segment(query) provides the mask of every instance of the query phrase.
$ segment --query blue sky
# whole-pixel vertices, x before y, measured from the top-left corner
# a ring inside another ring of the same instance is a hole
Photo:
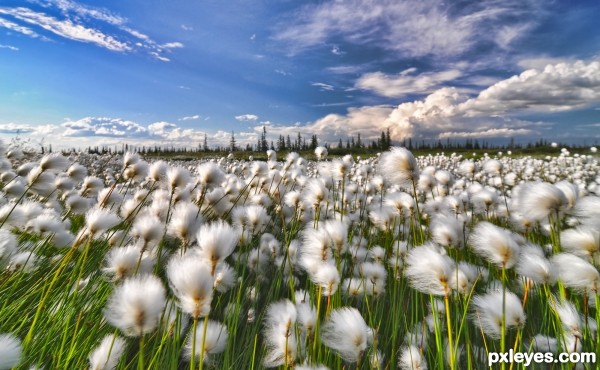
[[[63,147],[127,143],[138,144],[198,145],[207,133],[210,145],[226,144],[233,129],[239,143],[256,142],[264,124],[272,138],[282,135],[317,134],[321,142],[336,143],[358,133],[369,140],[389,128],[396,142],[405,138],[424,139],[509,138],[593,143],[600,139],[600,7],[599,1],[504,0],[500,1],[382,0],[312,1],[260,0],[200,1],[178,0],[4,0],[0,5],[0,137],[10,140],[16,136]]]

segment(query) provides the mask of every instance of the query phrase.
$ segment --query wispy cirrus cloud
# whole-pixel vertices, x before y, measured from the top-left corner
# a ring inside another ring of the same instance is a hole
[[[0,49],[7,49],[13,51],[19,51],[19,48],[11,45],[8,45],[0,44]]]
[[[177,120],[181,121],[198,120],[202,118],[200,115],[194,115],[190,116],[185,116]]]
[[[10,30],[16,32],[35,38],[37,38],[41,36],[36,32],[29,28],[10,21],[6,19],[0,17],[0,27],[2,27]]]
[[[113,51],[130,51],[131,47],[124,42],[119,41],[113,37],[91,28],[88,28],[80,24],[76,24],[69,20],[59,20],[51,16],[42,13],[36,12],[26,8],[18,7],[20,8],[0,8],[0,14],[9,15],[19,20],[32,25],[40,27],[54,34],[71,40],[95,44]]]
[[[407,1],[385,0],[358,0],[340,1],[331,0],[314,4],[304,5],[276,25],[273,38],[286,44],[292,54],[325,44],[331,40],[341,39],[352,44],[377,46],[387,50],[396,51],[399,58],[431,56],[451,57],[460,55],[477,46],[492,45],[507,48],[537,22],[538,17],[544,14],[543,2],[536,0],[509,0],[501,2],[476,2],[455,4],[441,0],[423,1],[417,0]],[[480,31],[485,26],[485,32]]]
[[[326,83],[318,82],[314,82],[310,85],[318,88],[322,91],[332,91],[334,90],[334,86]]]
[[[74,41],[88,43],[116,52],[134,52],[143,50],[155,59],[166,62],[171,61],[164,53],[185,46],[180,42],[174,42],[158,43],[149,36],[129,26],[127,19],[104,8],[93,7],[70,0],[29,0],[29,2],[39,8],[35,10],[25,7],[0,7],[0,15],[11,18],[11,21],[0,17],[0,26],[32,37],[50,40],[41,34],[42,30],[52,35]],[[58,11],[59,15],[50,15],[49,10]]]

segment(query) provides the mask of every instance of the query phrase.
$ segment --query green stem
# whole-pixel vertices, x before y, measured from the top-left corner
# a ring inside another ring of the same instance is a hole
[[[194,317],[193,321],[192,338],[192,354],[190,362],[190,370],[194,370],[195,369],[196,349],[196,338],[197,326],[198,318]]]

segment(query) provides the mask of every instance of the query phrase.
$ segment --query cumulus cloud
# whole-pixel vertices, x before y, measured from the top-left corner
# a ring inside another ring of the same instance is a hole
[[[592,103],[600,102],[600,61],[588,62],[579,61],[568,63],[551,64],[541,69],[530,69],[508,79],[503,80],[482,91],[477,97],[465,102],[463,109],[477,113],[500,114],[515,110],[554,111],[562,111],[580,108]]]
[[[408,138],[449,138],[508,137],[520,135],[533,135],[548,127],[548,123],[518,119],[519,115],[525,113],[547,114],[548,112],[570,110],[586,107],[600,102],[600,61],[587,62],[579,61],[570,63],[560,63],[537,70],[527,70],[520,74],[498,82],[485,89],[475,96],[471,96],[452,87],[443,87],[419,100],[402,103],[395,107],[383,106],[368,106],[360,108],[350,108],[346,114],[330,114],[314,122],[298,127],[272,127],[271,131],[287,134],[297,132],[316,134],[323,140],[335,142],[340,135],[355,135],[360,132],[364,139],[375,139],[385,130],[390,129],[392,136],[397,140]]]
[[[156,122],[145,125],[137,122],[119,118],[105,117],[85,117],[77,120],[69,120],[60,124],[34,125],[11,123],[0,124],[0,137],[10,141],[16,133],[27,138],[41,142],[50,143],[57,149],[70,148],[78,148],[82,149],[88,146],[104,146],[121,145],[125,143],[140,146],[153,146],[196,147],[203,142],[206,134],[209,146],[228,146],[232,132],[221,131],[214,132],[182,127],[172,122],[162,121]],[[255,144],[258,137],[254,131],[248,132],[236,132],[235,135],[238,145]]]
[[[251,114],[245,114],[241,115],[235,116],[235,119],[241,122],[250,121],[254,121],[258,120],[259,117],[257,115]]]
[[[12,123],[0,124],[0,133],[4,133],[8,134],[27,133],[33,132],[35,131],[35,127],[29,125],[17,124],[10,122]]]
[[[417,68],[409,68],[392,77],[381,72],[375,72],[363,74],[355,83],[355,87],[365,90],[373,91],[379,95],[387,97],[400,97],[409,94],[422,93],[431,92],[444,83],[455,79],[461,76],[461,71],[457,69],[453,69],[439,72],[428,72],[416,74]]]
[[[424,1],[418,0],[405,1],[389,0],[357,0],[341,1],[331,0],[302,6],[283,21],[276,25],[274,39],[286,43],[292,54],[339,39],[359,45],[376,45],[385,49],[395,51],[402,57],[443,56],[458,56],[477,46],[488,45],[507,47],[535,24],[538,18],[543,14],[543,2],[536,0],[508,0],[500,2],[473,2],[456,4],[441,0]]]
[[[101,117],[86,117],[76,121],[69,121],[62,124],[65,129],[63,135],[69,137],[103,136],[110,137],[145,136],[148,134],[148,130],[141,125],[135,122],[117,118]]]

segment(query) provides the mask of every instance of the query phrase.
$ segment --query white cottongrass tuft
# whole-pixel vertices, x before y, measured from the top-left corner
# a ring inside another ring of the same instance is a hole
[[[186,202],[175,205],[172,216],[168,226],[168,234],[181,239],[185,247],[195,240],[196,233],[201,225],[203,221],[202,217],[197,206],[192,203]]]
[[[154,330],[158,324],[160,319],[166,302],[165,289],[160,279],[153,275],[142,275],[144,276],[133,277],[126,280],[121,285],[117,286],[107,303],[105,310],[105,316],[108,322],[119,329],[127,336],[141,336]]]
[[[389,151],[382,154],[379,160],[379,171],[385,178],[391,184],[406,188],[412,191],[412,187],[419,179],[419,171],[417,162],[413,154],[405,148],[393,147]]]
[[[555,297],[550,301],[550,306],[559,318],[562,325],[563,331],[581,339],[583,330],[582,329],[582,324],[580,316],[573,303],[567,301],[557,302]]]
[[[202,225],[197,233],[197,237],[199,248],[198,253],[200,256],[208,261],[211,268],[211,273],[214,274],[214,271],[218,263],[224,261],[234,250],[239,241],[239,234],[237,230],[224,221],[220,220],[209,224]]]
[[[533,282],[541,284],[554,284],[556,281],[556,274],[555,269],[545,255],[541,247],[536,245],[528,244],[523,247],[521,251],[519,260],[516,269],[517,273],[532,280]]]
[[[326,148],[322,146],[318,146],[314,151],[315,155],[319,161],[324,159],[327,157],[328,153],[327,149]]]
[[[154,265],[154,259],[147,252],[143,252],[138,246],[129,245],[124,247],[113,248],[107,253],[105,265],[103,271],[112,277],[116,281],[136,275],[136,269],[138,274],[143,274],[150,273]]]
[[[600,274],[597,269],[593,265],[581,258],[572,254],[566,253],[561,253],[553,256],[550,260],[556,271],[559,280],[567,287],[572,288],[581,292],[589,291],[597,293],[600,285]]]
[[[520,248],[511,232],[488,222],[481,222],[476,225],[469,238],[470,245],[474,252],[501,268],[511,268],[517,263],[519,256]]]
[[[342,307],[331,312],[326,322],[322,325],[321,339],[324,344],[339,354],[343,360],[352,363],[359,361],[367,347],[367,333],[369,328],[358,310],[352,307]]]
[[[427,363],[419,348],[413,345],[410,345],[402,347],[398,360],[398,366],[403,370],[427,370]]]
[[[413,288],[425,294],[444,295],[449,295],[451,288],[449,283],[454,270],[454,261],[449,257],[440,253],[435,246],[429,244],[414,248],[408,253],[405,261],[406,267],[404,272],[410,283]]]
[[[192,356],[195,356],[196,360],[200,360],[202,348],[204,350],[203,363],[209,363],[213,355],[219,354],[225,351],[229,337],[227,327],[218,321],[208,320],[206,328],[204,328],[205,322],[199,322],[196,333],[195,348],[193,348],[193,339],[190,334],[185,347],[185,355],[186,359],[191,359]],[[204,331],[206,330],[205,340],[203,343]]]
[[[21,358],[22,348],[20,340],[11,334],[0,334],[0,370],[7,370],[17,366],[19,363]]]
[[[144,251],[158,244],[163,235],[164,226],[157,216],[149,214],[145,214],[136,218],[133,224],[131,231],[132,236],[138,239],[140,248]]]
[[[111,228],[117,225],[121,222],[120,218],[114,213],[108,210],[101,208],[93,208],[87,212],[85,216],[86,222],[86,233],[93,238],[97,238],[106,231]]]
[[[290,301],[286,299],[270,304],[267,310],[265,321],[264,337],[267,351],[263,360],[264,367],[273,367],[293,364],[297,356],[297,340],[294,331],[294,327],[297,317],[296,306]]]
[[[567,229],[560,233],[560,240],[561,248],[565,251],[581,257],[589,258],[592,257],[598,253],[600,249],[600,232],[591,228],[584,227],[586,228]]]
[[[52,153],[47,155],[46,155],[41,159],[39,164],[40,168],[44,171],[60,172],[66,170],[69,163],[68,159],[59,153]]]
[[[194,318],[207,316],[210,312],[213,292],[214,281],[210,269],[206,263],[200,259],[188,254],[183,256],[176,256],[172,257],[167,266],[167,274],[171,289],[178,299],[178,304],[184,312],[189,314]]]
[[[518,199],[519,211],[526,217],[535,220],[542,220],[546,218],[550,215],[556,214],[568,205],[567,199],[562,191],[557,187],[552,184],[542,182],[537,183],[526,183],[520,190]]]
[[[472,304],[474,311],[472,318],[475,324],[481,328],[483,332],[492,338],[496,339],[500,338],[502,321],[503,291],[494,291],[484,295],[476,296],[472,299]],[[525,323],[526,317],[520,300],[513,292],[506,292],[505,301],[505,324],[507,329],[513,327],[522,327]]]
[[[113,334],[111,334],[104,337],[100,344],[97,346],[89,356],[90,366],[90,370],[111,370],[115,369],[126,348],[126,341],[123,339]]]

